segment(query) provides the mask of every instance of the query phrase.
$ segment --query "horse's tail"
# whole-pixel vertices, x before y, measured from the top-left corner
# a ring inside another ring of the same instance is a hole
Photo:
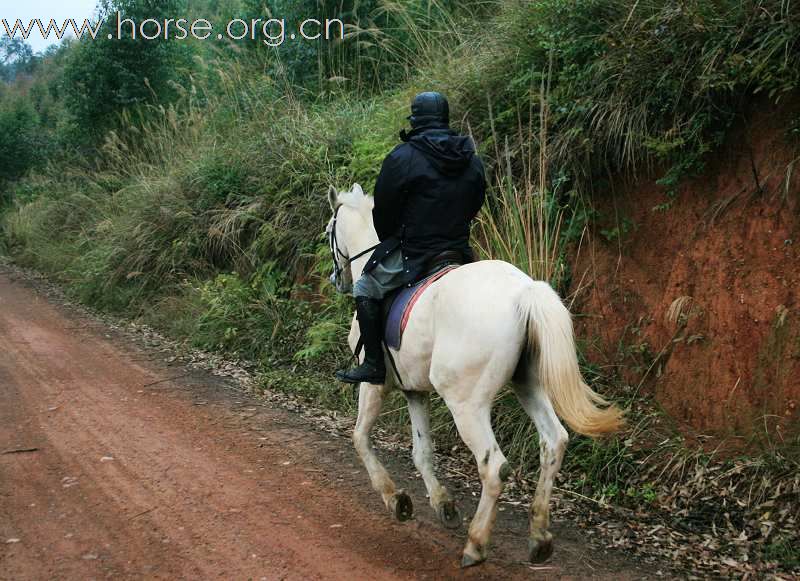
[[[581,434],[594,437],[618,431],[624,424],[623,413],[617,406],[611,404],[589,387],[584,381],[580,372],[574,340],[571,316],[556,292],[545,282],[535,281],[523,296],[520,306],[527,329],[527,364],[534,366],[530,371],[538,378],[536,382],[547,394],[559,416],[575,431]]]

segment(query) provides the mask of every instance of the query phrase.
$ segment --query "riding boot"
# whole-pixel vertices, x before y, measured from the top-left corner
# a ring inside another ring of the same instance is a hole
[[[356,311],[359,324],[364,352],[364,362],[356,367],[348,370],[336,371],[336,377],[339,381],[356,384],[363,382],[378,384],[383,384],[385,380],[385,361],[382,347],[381,326],[381,301],[366,297],[356,297]]]

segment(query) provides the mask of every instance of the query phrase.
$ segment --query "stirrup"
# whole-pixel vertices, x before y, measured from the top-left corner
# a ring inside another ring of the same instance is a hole
[[[364,382],[381,385],[385,383],[385,369],[382,371],[377,367],[370,365],[363,364],[348,370],[340,370],[335,373],[336,379],[345,383],[356,384]],[[361,368],[367,367],[366,370]]]

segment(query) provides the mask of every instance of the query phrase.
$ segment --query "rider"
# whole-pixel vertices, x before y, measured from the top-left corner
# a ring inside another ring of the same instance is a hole
[[[409,119],[412,131],[400,131],[401,143],[385,158],[375,186],[373,220],[380,242],[353,288],[357,314],[365,354],[364,363],[352,369],[336,372],[337,379],[349,383],[365,382],[383,384],[385,379],[385,366],[382,346],[381,301],[389,292],[402,286],[410,286],[426,273],[432,260],[446,251],[458,253],[462,263],[473,259],[469,243],[470,223],[483,205],[485,194],[485,176],[482,162],[476,153],[472,139],[458,134],[449,128],[449,104],[444,96],[436,92],[422,92],[413,99]]]

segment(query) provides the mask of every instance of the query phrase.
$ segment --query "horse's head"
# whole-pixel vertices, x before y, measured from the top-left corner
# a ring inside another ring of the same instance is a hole
[[[361,254],[377,241],[372,220],[373,199],[365,194],[359,184],[353,184],[351,191],[339,192],[331,185],[328,191],[328,200],[333,214],[325,230],[334,262],[334,271],[330,278],[338,292],[347,293],[351,292],[354,278],[360,274],[367,256]]]

